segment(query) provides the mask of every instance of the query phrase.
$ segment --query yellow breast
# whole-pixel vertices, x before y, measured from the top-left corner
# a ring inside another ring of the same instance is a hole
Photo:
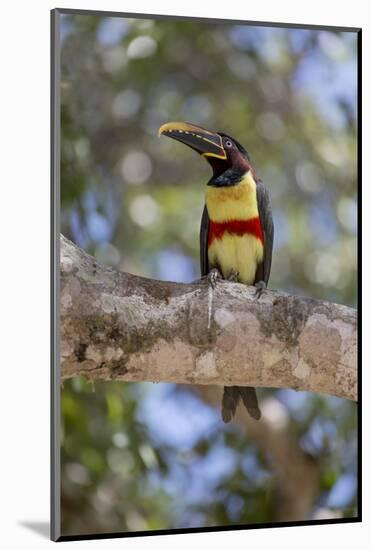
[[[231,274],[237,272],[239,281],[245,284],[253,284],[255,279],[257,264],[263,260],[263,246],[260,240],[251,235],[245,235],[241,236],[225,233],[221,239],[214,239],[208,249],[208,258],[210,266],[217,266],[221,271],[224,278],[229,278]]]
[[[258,217],[258,209],[256,197],[256,185],[250,171],[248,172],[237,185],[229,187],[219,187],[207,186],[206,189],[205,199],[209,216],[212,221],[221,222],[232,220],[243,220]]]
[[[254,284],[257,264],[263,260],[263,245],[260,239],[250,234],[238,235],[226,231],[220,238],[214,238],[208,247],[208,258],[210,266],[217,266],[221,271],[224,278],[228,278],[233,273],[238,272],[238,281],[247,284]],[[221,223],[235,220],[248,220],[259,216],[256,194],[256,182],[249,171],[237,185],[229,187],[217,187],[207,186],[205,198],[210,221]]]

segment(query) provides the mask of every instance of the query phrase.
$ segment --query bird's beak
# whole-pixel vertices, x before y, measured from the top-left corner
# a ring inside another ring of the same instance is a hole
[[[204,157],[214,157],[225,160],[227,156],[222,143],[222,137],[218,134],[210,131],[203,128],[187,122],[170,122],[163,125],[159,128],[159,135],[165,135],[181,142],[187,145]]]

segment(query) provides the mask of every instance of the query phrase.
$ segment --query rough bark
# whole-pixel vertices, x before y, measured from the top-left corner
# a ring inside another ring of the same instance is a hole
[[[61,379],[79,375],[109,380],[140,381],[161,381],[192,384],[245,385],[260,387],[291,388],[328,394],[355,400],[357,396],[357,317],[354,309],[341,305],[290,295],[276,291],[267,291],[257,302],[254,297],[255,289],[244,285],[222,281],[213,292],[205,280],[187,284],[155,281],[100,266],[95,260],[62,236],[61,241],[61,306],[60,311],[61,349]]]

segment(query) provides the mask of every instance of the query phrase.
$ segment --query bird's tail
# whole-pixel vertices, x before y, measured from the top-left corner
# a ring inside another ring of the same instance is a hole
[[[241,397],[243,403],[249,414],[253,419],[259,420],[261,416],[261,412],[258,404],[256,390],[252,387],[233,386],[229,387],[225,386],[224,389],[222,401],[222,418],[225,423],[228,423],[234,416],[238,404]]]

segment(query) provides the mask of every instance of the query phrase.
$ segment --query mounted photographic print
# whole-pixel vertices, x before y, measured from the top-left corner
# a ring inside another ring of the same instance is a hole
[[[360,29],[57,9],[52,16],[52,539],[63,540],[361,521],[359,470],[360,460],[358,338],[358,206],[360,199]]]

